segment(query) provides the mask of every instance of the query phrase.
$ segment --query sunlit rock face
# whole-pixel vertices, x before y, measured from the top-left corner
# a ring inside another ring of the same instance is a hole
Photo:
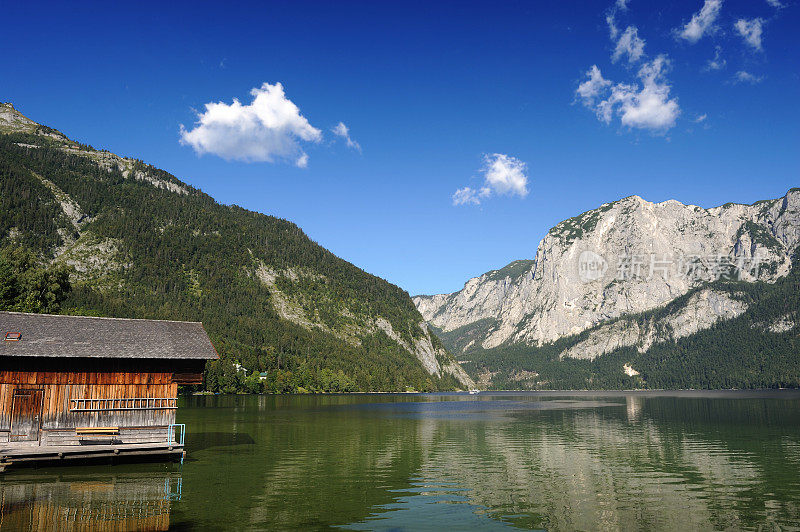
[[[534,260],[518,261],[465,282],[463,290],[453,293],[412,298],[425,319],[446,333],[488,318],[497,321],[475,341],[486,349],[509,343],[540,345],[592,328],[610,320],[664,306],[706,282],[723,278],[772,282],[788,274],[800,237],[800,189],[792,189],[782,198],[758,202],[752,205],[729,204],[707,209],[671,200],[655,204],[633,196],[608,204],[561,223],[551,229],[538,246]],[[671,338],[679,338],[740,314],[747,308],[714,290],[693,301],[690,310],[670,319]],[[608,338],[595,337],[592,357],[614,349],[612,345],[604,346],[604,341],[619,341],[611,329]],[[646,345],[660,340],[658,333],[644,331],[623,345]]]

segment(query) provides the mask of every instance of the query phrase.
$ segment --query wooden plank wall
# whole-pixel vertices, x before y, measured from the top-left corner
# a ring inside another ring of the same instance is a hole
[[[7,442],[11,424],[11,413],[14,390],[21,388],[43,389],[42,428],[41,444],[60,444],[77,443],[74,427],[114,427],[127,428],[119,434],[122,441],[163,441],[167,426],[175,421],[175,409],[119,410],[99,412],[70,412],[70,399],[177,398],[178,382],[184,383],[188,376],[201,377],[205,361],[198,360],[100,359],[0,357],[0,442]]]
[[[130,398],[173,398],[177,396],[177,384],[48,384],[33,382],[29,379],[27,384],[16,384],[4,383],[0,384],[0,404],[2,408],[0,419],[0,442],[7,442],[11,424],[11,410],[14,390],[20,388],[40,388],[44,390],[42,414],[42,445],[57,445],[78,443],[74,428],[79,427],[129,427],[131,430],[122,430],[118,439],[127,443],[139,441],[163,441],[166,436],[166,426],[175,422],[176,409],[120,410],[93,412],[70,412],[70,399],[79,398],[95,399]],[[74,380],[87,380],[80,377]]]
[[[131,385],[74,384],[70,385],[45,385],[44,405],[42,418],[43,422],[42,429],[70,428],[74,427],[135,426],[167,425],[175,421],[175,409],[141,410],[118,410],[102,412],[70,412],[70,399],[75,398],[97,399],[128,398],[165,398],[177,396],[177,384]]]
[[[9,441],[10,424],[14,386],[0,383],[0,443],[4,443]]]
[[[61,372],[47,371],[0,371],[0,383],[32,385],[49,384],[88,384],[121,385],[171,384],[173,372],[124,372],[120,371],[102,372],[68,371]]]

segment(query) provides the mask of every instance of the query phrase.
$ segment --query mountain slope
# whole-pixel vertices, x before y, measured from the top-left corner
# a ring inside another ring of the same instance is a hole
[[[782,198],[745,205],[729,204],[708,210],[671,201],[655,204],[635,196],[611,203],[556,225],[540,242],[534,261],[519,261],[468,281],[460,292],[412,298],[427,321],[437,328],[447,347],[473,362],[465,367],[476,376],[480,373],[485,384],[540,387],[549,385],[533,361],[561,361],[562,387],[594,387],[585,371],[582,377],[569,376],[570,359],[585,359],[584,368],[606,364],[611,353],[632,348],[638,353],[663,352],[664,344],[674,346],[718,325],[750,314],[770,311],[741,296],[755,288],[766,295],[791,281],[800,235],[800,189],[792,189]],[[618,378],[628,378],[628,385],[649,385],[636,377],[637,367],[620,364],[613,370]],[[793,317],[770,316],[792,331]],[[702,378],[693,385],[704,385]]]
[[[233,206],[220,205],[210,197],[154,167],[71,141],[59,132],[25,118],[9,104],[0,104],[0,244],[29,247],[50,264],[65,264],[73,268],[73,291],[64,306],[65,312],[203,321],[223,361],[207,369],[207,386],[211,389],[241,389],[244,374],[233,368],[236,362],[252,373],[265,372],[268,391],[359,389],[364,390],[446,389],[472,385],[469,378],[430,332],[405,291],[348,263],[313,242],[293,223]]]

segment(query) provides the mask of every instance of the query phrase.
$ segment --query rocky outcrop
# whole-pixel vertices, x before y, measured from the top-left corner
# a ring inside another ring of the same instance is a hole
[[[661,317],[656,319],[652,318],[643,323],[634,318],[621,318],[610,323],[601,325],[589,330],[586,338],[579,341],[561,353],[561,357],[591,360],[622,347],[636,346],[639,352],[646,352],[655,342],[674,341],[710,327],[719,321],[734,318],[742,314],[747,309],[746,305],[728,294],[707,289],[693,294],[682,305]]]
[[[0,133],[29,133],[38,135],[45,142],[53,143],[64,152],[92,159],[101,167],[107,170],[118,169],[125,177],[147,182],[158,188],[164,189],[179,194],[188,194],[191,190],[181,183],[165,179],[153,172],[145,165],[137,164],[136,160],[120,156],[105,150],[97,150],[72,141],[60,132],[51,128],[43,126],[24,116],[10,103],[0,103]],[[40,145],[26,143],[18,143],[19,146],[35,149]]]
[[[313,307],[298,293],[290,295],[281,290],[279,281],[294,283],[310,278],[325,280],[312,272],[293,269],[277,271],[257,261],[254,274],[270,291],[273,308],[282,318],[308,329],[318,329],[334,335],[352,345],[360,345],[363,336],[381,332],[417,358],[422,366],[429,374],[439,377],[445,374],[450,374],[467,389],[475,388],[475,383],[445,349],[434,346],[434,339],[425,321],[418,323],[419,331],[408,340],[398,333],[387,319],[380,317],[358,319],[355,313],[346,308],[340,310],[339,326],[334,327],[320,319],[318,315],[309,313],[306,309]]]
[[[541,346],[619,318],[659,308],[712,280],[725,277],[772,282],[788,273],[800,239],[800,189],[791,189],[784,197],[751,205],[729,204],[709,209],[668,201],[654,204],[634,195],[562,222],[550,230],[539,244],[534,261],[519,261],[466,282],[463,289],[455,293],[412,298],[425,319],[445,333],[491,317],[497,322],[477,341],[484,349],[515,343]],[[657,332],[628,329],[623,324],[609,325],[604,340],[595,334],[593,346],[585,345],[587,359],[607,351],[611,345],[646,345],[642,338],[654,333],[659,340],[681,337],[742,312],[744,308],[728,300],[720,313],[713,312],[715,295],[709,293],[694,315],[685,319],[676,314],[670,322],[670,336],[659,337]]]
[[[9,132],[34,132],[38,125],[33,121],[24,116],[15,109],[12,103],[0,103],[0,131]]]
[[[419,337],[413,339],[413,343],[409,343],[393,330],[391,323],[382,318],[376,318],[375,326],[408,351],[415,355],[429,374],[439,376],[444,373],[453,375],[465,388],[471,389],[475,387],[475,383],[445,349],[433,346],[433,340],[425,322],[420,322],[419,326],[423,334]]]
[[[116,273],[121,272],[130,266],[130,262],[126,259],[120,249],[121,243],[114,239],[99,236],[90,231],[84,231],[76,241],[58,252],[56,262],[69,266],[72,270],[73,279],[79,281],[93,280],[98,281]]]

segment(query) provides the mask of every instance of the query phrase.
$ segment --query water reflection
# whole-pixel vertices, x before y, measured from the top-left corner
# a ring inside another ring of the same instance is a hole
[[[628,395],[625,397],[626,405],[626,410],[628,421],[635,422],[640,418],[644,400],[641,395]]]
[[[125,465],[100,471],[44,472],[34,475],[15,471],[0,478],[4,500],[0,526],[44,523],[47,515],[58,515],[72,529],[66,517],[82,515],[87,528],[206,529],[210,530],[279,529],[435,530],[448,529],[492,530],[510,528],[568,530],[798,529],[800,516],[800,393],[585,394],[375,395],[277,397],[194,397],[179,409],[179,421],[188,424],[188,458],[180,475],[163,466]],[[138,507],[149,521],[127,521]],[[156,508],[167,513],[147,515],[143,510]],[[102,515],[124,518],[102,521]]]
[[[67,472],[54,475],[44,475],[38,472],[27,474],[18,472],[4,476],[0,482],[0,530],[18,530],[101,531],[168,530],[170,525],[170,511],[172,503],[181,500],[182,480],[180,473],[155,473],[87,474],[79,468],[71,467]]]

